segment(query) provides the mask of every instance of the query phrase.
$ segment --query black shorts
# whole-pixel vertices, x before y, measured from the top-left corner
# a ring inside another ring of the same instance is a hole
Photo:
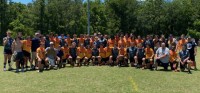
[[[180,69],[186,69],[187,67],[187,61],[185,64],[181,64],[181,61],[180,63]]]
[[[88,58],[87,62],[88,62],[92,59],[90,58],[92,57]]]
[[[109,61],[109,57],[105,57],[107,58],[102,58],[102,61],[106,62]]]
[[[17,60],[22,61],[24,56],[23,53],[24,52],[17,52],[16,59]]]
[[[4,49],[4,54],[11,55],[12,55],[12,50],[10,49]]]
[[[83,61],[85,57],[84,57],[80,59],[80,62],[84,62]]]
[[[141,65],[142,65],[143,61],[142,59],[144,58],[138,58],[138,64]]]
[[[72,61],[76,61],[77,57],[72,57]]]
[[[31,54],[28,52],[24,50],[23,51],[24,57],[28,57],[30,59],[31,58]]]
[[[148,64],[146,63],[150,63],[150,59],[145,59],[145,63]]]
[[[116,61],[117,59],[117,57],[112,57],[112,61]]]
[[[44,64],[45,66],[45,61],[46,60],[42,59],[41,64]]]
[[[135,61],[133,57],[130,57],[129,59],[131,64],[133,62],[134,64]]]
[[[195,61],[195,56],[194,55],[190,55],[190,59],[188,60]]]

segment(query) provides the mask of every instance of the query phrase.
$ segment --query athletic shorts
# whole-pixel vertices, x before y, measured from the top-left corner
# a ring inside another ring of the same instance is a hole
[[[102,61],[106,62],[109,61],[109,57],[105,57],[107,58],[102,58]]]
[[[41,64],[44,64],[45,66],[45,61],[46,60],[42,59]]]
[[[24,57],[28,57],[30,59],[31,58],[31,54],[28,52],[24,50],[23,51]]]
[[[4,49],[4,54],[11,55],[12,55],[12,50],[10,49]]]
[[[150,63],[150,59],[145,59],[145,63],[148,64],[146,63]]]
[[[195,61],[195,56],[194,55],[190,55],[190,59],[188,60]]]
[[[48,60],[51,66],[55,66],[55,59],[49,58],[47,57]]]
[[[80,62],[84,62],[83,61],[85,57],[84,57],[80,59]]]
[[[132,57],[129,58],[130,62],[130,63],[135,62],[134,58]]]
[[[142,65],[143,61],[142,59],[144,58],[138,58],[138,64],[141,65]]]
[[[23,52],[17,52],[16,59],[16,60],[23,61],[23,56],[24,58]]]
[[[116,61],[118,59],[116,57],[112,57],[112,61]]]

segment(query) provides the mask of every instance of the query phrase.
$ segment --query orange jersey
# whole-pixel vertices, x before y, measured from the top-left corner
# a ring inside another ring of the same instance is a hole
[[[118,43],[118,47],[121,47],[121,45],[125,47],[126,47],[126,42],[123,40],[119,40]]]
[[[54,37],[49,37],[50,42],[55,42]]]
[[[81,58],[85,57],[86,49],[83,47],[78,47],[77,50],[77,55]]]
[[[120,48],[119,51],[119,55],[123,55],[126,56],[126,48]]]
[[[69,47],[70,46],[72,45],[72,40],[69,38],[65,39],[65,40]]]
[[[22,42],[23,44],[22,49],[30,53],[31,52],[31,48],[32,42],[29,40],[23,40]]]
[[[137,45],[143,43],[143,40],[141,39],[136,39],[136,43]]]
[[[40,47],[38,49],[37,47],[37,52],[40,59],[45,59],[45,49]]]
[[[99,54],[102,58],[106,58],[106,53],[104,49],[105,48],[99,48]]]
[[[92,50],[89,48],[90,49],[86,49],[86,54],[84,55],[88,58],[91,58],[92,54]]]
[[[106,55],[106,57],[110,57],[110,56],[112,53],[112,48],[108,47],[106,47],[104,48]]]
[[[63,55],[62,59],[66,59],[67,57],[68,55],[69,57],[69,48],[67,47],[62,47],[61,50],[62,50],[64,55]]]
[[[82,38],[77,39],[79,40],[79,42],[78,46],[81,46],[79,45],[84,44],[85,39],[83,38]]]
[[[60,44],[60,40],[57,38],[54,39],[55,43],[54,41],[54,47],[57,48],[58,48]]]
[[[110,48],[113,48],[115,44],[115,40],[113,40],[109,39],[108,42]]]
[[[146,59],[147,58],[151,58],[154,54],[154,52],[152,48],[145,48]]]
[[[177,57],[178,59],[178,54],[174,51],[170,50],[170,52],[169,61],[172,62],[176,61]]]
[[[185,40],[179,40],[178,43],[177,48],[178,46],[177,50],[180,51],[182,50],[182,46],[187,43],[187,40],[183,39]]]

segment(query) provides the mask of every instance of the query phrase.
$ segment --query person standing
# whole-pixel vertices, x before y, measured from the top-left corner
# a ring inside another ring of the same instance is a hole
[[[4,52],[4,68],[3,66],[4,69],[2,70],[6,71],[6,66],[8,60],[9,69],[7,70],[12,70],[11,63],[12,50],[12,46],[13,40],[11,37],[11,31],[7,30],[9,31],[6,32],[7,36],[3,38]]]
[[[189,51],[190,55],[190,62],[191,60],[194,65],[194,70],[197,70],[196,62],[195,57],[197,53],[197,45],[195,41],[192,41],[191,37],[189,35],[187,45],[187,50]]]
[[[39,39],[40,35],[39,33],[35,33],[35,37],[31,40],[32,44],[31,43],[32,48],[31,46],[32,56],[31,58],[33,59],[30,61],[35,62],[35,66],[33,65],[32,64],[31,69],[35,69],[35,67],[37,67],[36,53],[37,48],[40,46],[40,37]]]

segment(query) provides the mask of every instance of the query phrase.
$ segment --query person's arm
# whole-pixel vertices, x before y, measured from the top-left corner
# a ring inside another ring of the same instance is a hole
[[[15,41],[13,41],[12,46],[12,53],[14,53],[15,47]]]
[[[3,45],[5,46],[8,42],[9,39],[6,37],[4,38],[3,39]]]
[[[167,49],[165,49],[165,54],[160,57],[161,58],[163,58],[169,55],[169,50]]]
[[[153,59],[154,55],[154,52],[152,48],[151,50],[152,54],[151,58]]]
[[[197,46],[195,46],[194,50],[194,54],[196,57],[197,53]]]
[[[41,58],[39,56],[39,50],[37,50],[36,56],[39,62],[40,60],[41,62]]]
[[[158,57],[159,51],[159,47],[156,51],[155,57],[156,59],[160,59],[160,57]]]

